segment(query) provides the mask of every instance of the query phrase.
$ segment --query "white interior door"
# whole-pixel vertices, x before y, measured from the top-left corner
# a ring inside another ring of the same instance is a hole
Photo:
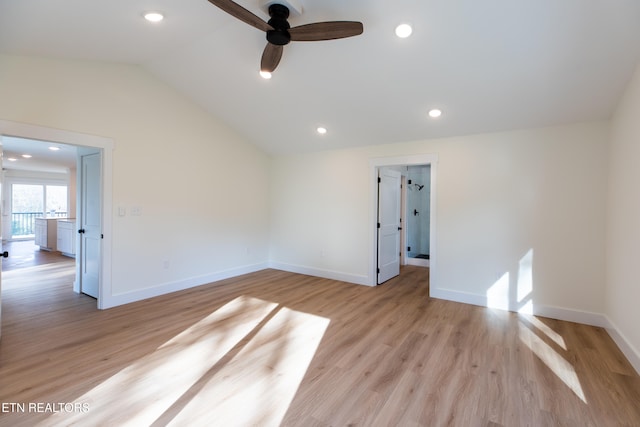
[[[380,284],[398,275],[400,268],[400,240],[401,224],[400,220],[401,216],[401,173],[390,169],[380,169],[378,183],[378,278],[377,283]]]
[[[80,155],[81,170],[80,183],[81,188],[79,228],[80,240],[79,250],[80,264],[80,292],[98,299],[99,291],[102,244],[101,198],[101,152],[96,153]]]

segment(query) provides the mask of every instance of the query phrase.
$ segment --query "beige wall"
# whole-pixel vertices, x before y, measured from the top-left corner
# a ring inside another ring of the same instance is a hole
[[[518,309],[528,302],[535,304],[541,312],[552,314],[556,308],[589,315],[604,313],[604,232],[608,123],[588,123],[553,128],[478,135],[279,157],[274,159],[271,178],[271,261],[283,268],[295,271],[308,271],[334,278],[337,272],[357,283],[368,275],[373,261],[369,255],[372,242],[370,236],[370,160],[378,157],[434,154],[438,156],[436,179],[436,243],[431,252],[438,259],[431,272],[432,293],[478,304],[486,304],[488,291],[502,278],[508,277],[506,291],[510,309]],[[533,263],[533,291],[522,299],[517,296],[518,279],[523,277],[521,262],[531,252]]]
[[[607,267],[606,312],[620,335],[617,341],[623,348],[626,344],[635,354],[635,367],[640,373],[640,313],[638,306],[640,299],[640,282],[638,278],[638,258],[640,252],[640,77],[640,65],[629,85],[612,121],[612,129],[609,168],[607,238]]]
[[[0,119],[110,138],[114,141],[113,162],[113,213],[106,221],[112,221],[112,295],[131,295],[120,300],[135,299],[178,288],[206,282],[219,275],[265,267],[268,254],[268,157],[213,117],[139,67],[95,62],[0,56]],[[133,206],[140,208],[141,216],[129,215]],[[128,215],[118,216],[118,207],[124,207]]]
[[[113,211],[107,220],[112,222],[112,293],[131,300],[205,282],[216,277],[271,265],[359,282],[371,282],[372,217],[371,158],[436,154],[436,220],[432,292],[484,305],[495,283],[504,284],[511,310],[531,301],[543,311],[557,309],[578,313],[606,313],[637,354],[640,340],[635,302],[639,298],[631,254],[638,253],[640,206],[635,190],[640,179],[634,160],[639,158],[637,118],[640,114],[640,78],[637,73],[613,121],[610,153],[608,123],[594,123],[413,142],[269,158],[210,115],[139,67],[104,63],[0,56],[0,119],[105,137],[113,140]],[[522,300],[517,295],[522,260],[531,253],[533,290]],[[130,216],[132,206],[141,208],[140,217]],[[126,216],[118,216],[120,206],[126,209]],[[606,201],[611,205],[606,219]]]

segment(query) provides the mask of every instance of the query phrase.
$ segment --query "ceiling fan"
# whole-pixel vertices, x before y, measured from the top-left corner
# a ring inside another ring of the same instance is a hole
[[[231,0],[210,0],[208,1],[236,18],[266,33],[267,44],[264,50],[261,60],[261,71],[271,73],[276,69],[282,57],[283,47],[292,41],[318,41],[345,38],[359,35],[363,33],[363,26],[362,22],[346,21],[335,21],[312,23],[291,28],[287,20],[290,13],[289,8],[283,4],[275,3],[268,5],[268,12],[271,19],[267,22]]]

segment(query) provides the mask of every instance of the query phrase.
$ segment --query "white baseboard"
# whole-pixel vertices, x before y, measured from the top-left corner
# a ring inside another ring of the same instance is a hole
[[[269,268],[267,262],[239,267],[190,278],[153,287],[126,293],[102,297],[103,307],[105,309],[146,299],[191,288],[246,274],[251,273]]]
[[[414,258],[409,257],[405,258],[405,265],[410,265],[424,267],[429,267],[430,265],[430,261],[429,259],[415,258]]]
[[[487,300],[485,296],[440,288],[436,288],[430,287],[429,291],[430,297],[440,299],[474,305],[485,307],[487,306]]]
[[[603,314],[582,311],[573,309],[542,305],[535,303],[527,307],[529,311],[525,312],[528,314],[584,324],[606,328],[611,324]],[[430,296],[434,298],[442,299],[485,307],[502,309],[507,311],[518,312],[518,307],[507,306],[505,307],[490,307],[485,295],[474,294],[445,289],[433,288],[430,291]]]
[[[631,364],[636,371],[640,374],[640,353],[625,337],[614,324],[606,315],[602,314],[558,307],[533,304],[530,314],[537,316],[578,323],[604,328]],[[486,296],[433,287],[430,291],[430,296],[434,298],[484,307],[488,307]],[[516,312],[518,311],[509,307],[508,311]]]
[[[275,269],[295,273],[319,277],[351,283],[360,285],[371,286],[368,276],[333,271],[304,266],[275,262],[269,262],[269,267]]]
[[[609,326],[606,329],[608,333],[617,345],[634,368],[639,375],[640,373],[640,351],[633,346],[626,337],[622,334],[617,326],[607,317],[607,321],[609,322]]]
[[[578,310],[548,306],[534,305],[533,314],[537,316],[546,317],[554,319],[578,323],[599,327],[607,328],[610,324],[605,315],[597,313],[587,312]]]

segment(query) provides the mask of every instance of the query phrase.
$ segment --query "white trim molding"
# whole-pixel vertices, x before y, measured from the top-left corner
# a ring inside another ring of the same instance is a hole
[[[630,341],[622,334],[617,326],[606,316],[605,316],[608,323],[606,329],[608,333],[619,348],[628,360],[638,374],[640,374],[640,351],[632,345]]]
[[[607,316],[603,314],[559,307],[542,305],[534,303],[526,314],[537,316],[578,323],[603,328],[607,332],[638,374],[640,374],[640,353],[620,331],[617,327]],[[432,288],[430,291],[430,297],[455,302],[469,304],[489,308],[486,296],[445,289]],[[513,312],[518,312],[510,307],[509,309],[495,308]]]
[[[312,276],[356,284],[359,285],[371,286],[367,276],[321,269],[311,267],[275,262],[269,262],[269,268],[271,268],[288,272]]]
[[[102,193],[103,245],[100,280],[97,305],[100,310],[110,306],[108,300],[111,294],[112,286],[112,215],[113,159],[114,141],[110,138],[51,128],[43,126],[0,120],[0,135],[63,143],[71,145],[97,148],[102,150]]]
[[[436,225],[437,202],[436,191],[438,154],[433,153],[431,154],[419,154],[391,157],[369,158],[370,180],[369,235],[369,271],[366,283],[370,286],[377,286],[377,218],[378,196],[378,168],[386,166],[398,166],[431,165],[430,204],[430,279],[432,286],[437,283],[437,252]]]
[[[263,270],[270,267],[266,263],[257,263],[259,264],[247,265],[181,280],[162,284],[144,289],[114,295],[109,297],[105,303],[105,308],[109,308],[139,301],[159,296],[200,286],[214,284],[219,281]]]

